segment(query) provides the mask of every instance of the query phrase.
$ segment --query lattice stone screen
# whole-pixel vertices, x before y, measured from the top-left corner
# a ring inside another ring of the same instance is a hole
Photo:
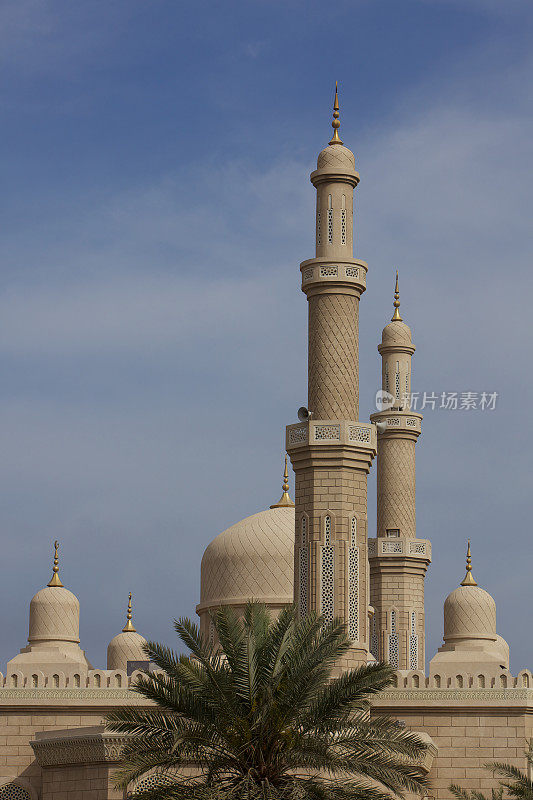
[[[31,800],[31,795],[25,788],[15,783],[7,783],[0,787],[0,800]]]

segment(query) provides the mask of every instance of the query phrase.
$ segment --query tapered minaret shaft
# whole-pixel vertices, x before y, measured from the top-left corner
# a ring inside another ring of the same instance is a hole
[[[316,221],[316,257],[301,264],[302,286],[309,305],[308,358],[308,402],[310,421],[287,427],[287,447],[295,473],[296,538],[295,549],[295,599],[303,616],[311,609],[322,613],[327,621],[338,616],[346,621],[353,646],[340,668],[366,662],[369,644],[367,619],[369,600],[366,477],[375,454],[376,438],[374,426],[358,422],[358,321],[359,299],[365,289],[366,263],[353,258],[353,194],[359,180],[353,153],[342,144],[339,135],[339,106],[336,92],[333,124],[334,134],[328,146],[318,156],[317,169],[310,175],[317,192]]]
[[[370,417],[378,426],[377,493],[377,538],[369,540],[371,603],[375,611],[371,624],[371,650],[376,659],[389,661],[395,668],[403,670],[423,670],[425,645],[424,596],[424,581],[426,571],[431,559],[430,541],[416,539],[415,466],[415,445],[421,430],[421,415],[410,411],[411,373],[411,358],[415,350],[409,327],[402,322],[397,274],[395,291],[394,312],[391,322],[383,329],[382,342],[378,348],[382,358],[382,387],[384,399],[384,408]]]

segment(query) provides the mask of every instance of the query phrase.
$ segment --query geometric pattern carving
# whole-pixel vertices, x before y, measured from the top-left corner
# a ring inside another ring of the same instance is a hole
[[[392,610],[390,613],[390,628],[391,632],[388,637],[388,659],[390,666],[398,670],[399,662],[399,638],[397,632],[397,626],[396,611]]]
[[[326,623],[332,621],[334,616],[334,550],[331,544],[331,518],[328,514],[325,518],[324,540],[326,544],[321,547],[321,613]]]
[[[377,622],[376,618],[378,613],[376,611],[372,617],[371,640],[370,646],[370,650],[375,659],[379,661],[379,640],[377,628]]]
[[[303,443],[307,442],[307,426],[300,426],[302,427],[294,428],[290,429],[289,434],[289,443],[292,444]]]
[[[335,440],[340,441],[340,425],[316,425],[314,428],[314,440]]]
[[[358,278],[359,276],[359,268],[355,267],[346,267],[345,269],[345,273],[347,277]]]
[[[371,440],[371,433],[370,428],[365,428],[357,426],[349,426],[349,440],[369,443]]]
[[[359,567],[358,548],[353,546],[349,548],[349,635],[350,639],[355,640],[359,639],[358,632],[358,589]]]
[[[349,599],[348,632],[351,640],[357,640],[359,637],[359,610],[358,601],[359,579],[359,553],[357,545],[357,518],[352,516],[350,528],[350,543],[348,561],[349,576],[348,577]]]
[[[306,617],[308,613],[308,591],[309,571],[307,537],[307,518],[303,517],[301,521],[301,546],[299,549],[299,611],[301,617]]]
[[[309,343],[308,364],[309,374],[308,405],[316,420],[345,419],[353,419],[357,417],[358,401],[358,302],[354,297],[338,294],[309,296]],[[336,321],[333,326],[331,320]]]
[[[415,442],[402,439],[384,439],[380,441],[377,466],[378,472],[378,502],[377,506],[378,516],[378,535],[383,536],[387,529],[400,529],[406,538],[416,537],[415,485]]]
[[[326,267],[320,267],[320,277],[338,277],[338,266],[328,266]]]
[[[60,766],[68,764],[79,764],[111,761],[115,762],[120,760],[124,743],[128,740],[126,736],[109,733],[100,733],[91,735],[68,737],[69,738],[29,742],[35,753],[36,759],[40,766]]]
[[[383,542],[382,547],[382,553],[403,553],[403,542]]]

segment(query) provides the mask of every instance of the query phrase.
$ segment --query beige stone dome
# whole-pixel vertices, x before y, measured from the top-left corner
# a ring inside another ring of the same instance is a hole
[[[352,151],[348,148],[341,144],[329,145],[320,152],[317,159],[317,170],[326,170],[330,169],[334,171],[338,171],[344,173],[355,173],[355,157]]]
[[[293,573],[295,516],[294,507],[276,507],[254,514],[233,525],[215,538],[206,548],[201,565],[201,599],[197,612],[223,605],[243,606],[250,598],[275,607],[293,602]]]
[[[490,594],[477,585],[461,585],[446,598],[444,605],[444,640],[447,644],[450,640],[469,639],[473,640],[484,639],[496,640],[496,603]]]
[[[143,636],[135,631],[123,631],[114,637],[110,642],[107,649],[107,668],[111,670],[122,670],[126,671],[128,661],[147,661],[148,657],[142,648],[146,641]]]
[[[36,593],[30,604],[29,633],[28,640],[30,644],[41,642],[70,642],[79,643],[79,623],[80,609],[79,602],[75,595],[67,589],[61,586],[47,586]]]
[[[411,331],[408,325],[399,320],[394,320],[384,327],[382,334],[382,345],[392,346],[397,345],[406,345],[412,347]]]

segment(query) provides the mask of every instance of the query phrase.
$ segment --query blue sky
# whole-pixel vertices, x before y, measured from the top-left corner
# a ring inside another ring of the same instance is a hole
[[[306,300],[299,290],[299,262],[313,255],[313,190],[307,177],[328,138],[333,85],[340,80],[342,137],[355,152],[362,182],[357,190],[356,255],[369,261],[368,289],[361,304],[361,419],[371,413],[380,369],[376,345],[390,315],[394,269],[401,273],[402,311],[417,344],[413,381],[419,391],[498,391],[495,412],[427,412],[418,449],[418,535],[432,539],[434,559],[427,580],[427,651],[431,656],[442,639],[442,601],[463,577],[465,540],[472,538],[474,575],[497,599],[499,632],[510,642],[513,670],[531,665],[531,648],[523,627],[524,608],[531,604],[529,508],[531,489],[531,271],[533,8],[527,0],[381,0],[208,2],[5,0],[0,7],[1,177],[0,290],[0,489],[4,578],[0,586],[2,659],[11,658],[26,641],[28,600],[49,578],[53,538],[61,539],[63,582],[80,597],[82,644],[95,664],[104,665],[106,643],[122,626],[128,590],[134,591],[137,628],[154,639],[171,640],[171,617],[192,613],[198,600],[200,555],[213,536],[238,519],[266,507],[279,497],[284,429],[306,397]],[[375,517],[371,477],[370,516]]]

